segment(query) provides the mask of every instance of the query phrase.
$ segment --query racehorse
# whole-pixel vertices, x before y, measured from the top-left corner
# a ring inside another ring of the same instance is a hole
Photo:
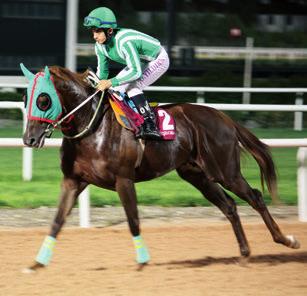
[[[46,136],[51,131],[50,127],[58,125],[60,119],[68,115],[68,120],[60,121],[63,135],[61,150],[61,167],[63,174],[59,206],[51,227],[50,232],[42,246],[35,263],[31,268],[35,269],[48,264],[52,254],[52,249],[56,238],[76,202],[78,195],[90,184],[117,191],[125,211],[136,250],[136,259],[139,264],[146,264],[150,258],[149,253],[140,234],[140,230],[135,183],[152,179],[176,169],[179,176],[197,188],[209,201],[220,209],[230,222],[239,245],[241,259],[250,257],[250,248],[238,215],[235,202],[225,189],[230,191],[248,203],[260,214],[274,241],[291,248],[299,248],[301,244],[291,235],[284,235],[270,214],[260,191],[252,188],[243,177],[240,170],[240,154],[243,149],[251,154],[259,165],[262,187],[265,182],[272,199],[277,197],[277,182],[275,168],[269,148],[248,130],[223,113],[212,108],[185,103],[162,106],[176,121],[176,138],[172,141],[147,141],[143,143],[129,130],[125,129],[118,122],[106,98],[108,94],[104,93],[102,105],[97,90],[92,100],[77,109],[95,90],[86,80],[87,72],[75,73],[59,66],[45,67],[45,70],[34,75],[21,64],[22,71],[29,81],[25,101],[28,117],[27,127],[23,137],[24,144],[30,147],[42,147]],[[71,110],[76,110],[71,116]],[[89,127],[88,122],[94,123]]]

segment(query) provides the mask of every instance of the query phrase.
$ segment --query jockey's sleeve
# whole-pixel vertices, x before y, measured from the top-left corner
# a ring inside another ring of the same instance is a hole
[[[108,60],[106,56],[102,51],[98,49],[97,45],[95,45],[95,51],[97,58],[97,68],[96,75],[101,79],[107,79],[109,74],[109,64]]]
[[[128,41],[123,44],[121,48],[122,52],[124,55],[128,70],[124,76],[122,74],[115,77],[111,79],[112,85],[112,86],[116,86],[120,85],[136,80],[141,77],[142,73],[141,63],[139,55],[137,50],[135,46],[132,42]]]

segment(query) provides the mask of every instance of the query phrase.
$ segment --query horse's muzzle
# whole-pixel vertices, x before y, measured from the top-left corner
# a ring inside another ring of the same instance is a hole
[[[42,148],[44,145],[45,140],[45,136],[44,134],[40,137],[26,137],[24,134],[23,140],[24,144],[29,147]]]
[[[44,123],[32,122],[28,122],[27,128],[23,136],[23,141],[26,146],[31,147],[39,148],[43,147],[45,140],[46,134],[45,132],[46,128],[46,124]]]

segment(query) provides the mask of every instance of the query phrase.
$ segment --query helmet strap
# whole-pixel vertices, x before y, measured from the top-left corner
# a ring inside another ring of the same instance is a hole
[[[114,30],[111,28],[103,28],[104,33],[105,33],[106,39],[107,40],[103,43],[108,44],[112,38],[114,34]]]

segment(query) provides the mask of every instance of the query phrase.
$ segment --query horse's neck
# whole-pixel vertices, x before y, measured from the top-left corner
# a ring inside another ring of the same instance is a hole
[[[94,114],[96,108],[98,104],[98,98],[97,96],[94,98],[79,109],[74,112],[73,115],[73,121],[76,131],[79,132],[86,127],[89,122]],[[64,100],[63,104],[64,108],[64,112],[67,114],[73,110],[77,107],[88,98],[91,94],[85,91],[81,93],[77,93],[75,89],[72,89],[64,94],[62,96]]]

